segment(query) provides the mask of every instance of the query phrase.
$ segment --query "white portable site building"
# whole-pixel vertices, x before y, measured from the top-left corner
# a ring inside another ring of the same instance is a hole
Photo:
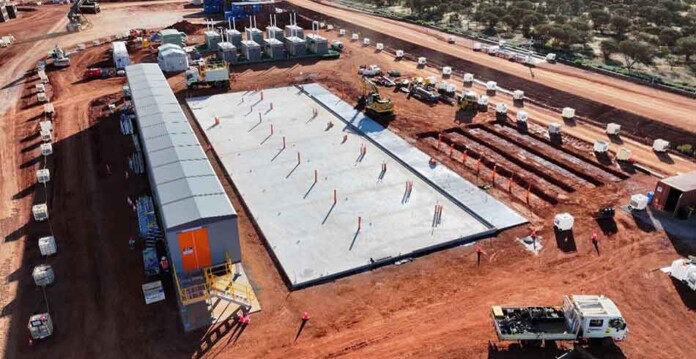
[[[123,69],[130,64],[130,60],[128,51],[126,47],[126,43],[121,41],[112,43],[113,51],[113,58],[114,66],[118,69]]]
[[[180,46],[173,44],[164,44],[158,50],[158,64],[163,72],[183,72],[189,67],[189,59],[187,54]]]

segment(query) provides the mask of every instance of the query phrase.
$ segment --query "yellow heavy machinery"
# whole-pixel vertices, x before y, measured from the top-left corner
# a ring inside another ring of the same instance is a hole
[[[478,104],[477,103],[477,96],[475,92],[471,91],[466,91],[461,94],[458,97],[459,110],[468,113],[475,113],[477,109]]]
[[[358,102],[365,107],[365,110],[368,115],[373,115],[379,117],[392,117],[394,107],[392,101],[388,98],[382,98],[379,93],[379,89],[374,82],[367,78],[363,77],[363,93]]]

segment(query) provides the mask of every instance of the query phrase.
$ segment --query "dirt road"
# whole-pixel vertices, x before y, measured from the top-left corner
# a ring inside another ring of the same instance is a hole
[[[27,312],[16,312],[22,308],[17,305],[21,300],[27,300],[27,306],[23,309],[35,307],[33,299],[20,298],[18,291],[21,281],[26,285],[31,280],[30,271],[36,255],[36,235],[45,235],[28,226],[35,189],[35,171],[38,164],[38,145],[34,143],[37,121],[41,116],[41,107],[24,108],[34,97],[33,88],[37,78],[24,74],[56,44],[66,47],[125,31],[132,27],[148,27],[168,25],[197,10],[182,9],[177,3],[135,8],[127,6],[105,11],[91,18],[94,24],[91,28],[80,33],[69,34],[65,32],[67,5],[45,5],[33,11],[21,11],[19,19],[0,24],[0,33],[9,33],[15,35],[16,41],[12,46],[0,50],[0,159],[0,217],[0,276],[3,280],[0,296],[0,306],[2,310],[0,317],[0,356],[13,358],[17,355],[6,354],[9,339],[14,339],[13,346],[25,344],[24,328]],[[66,91],[56,99],[56,111],[65,111],[64,115],[70,120],[75,120],[75,127],[60,129],[65,137],[70,137],[89,126],[84,121],[88,116],[84,109],[90,100],[103,94],[104,89],[80,92],[86,88],[78,88],[76,92]],[[79,160],[82,145],[75,141],[65,155],[66,168]],[[79,188],[88,188],[86,183],[73,183],[66,186],[61,196],[67,201]],[[85,66],[91,62],[75,62],[73,70],[81,76]],[[77,261],[72,270],[75,276],[85,276]],[[84,216],[68,226],[80,227],[88,216]],[[85,202],[72,203],[76,214]],[[61,203],[54,207],[68,210],[69,206]],[[79,109],[83,114],[73,112],[74,118],[69,118],[71,112]],[[94,237],[95,233],[83,234],[86,237]],[[75,315],[79,315],[79,310],[75,309]]]
[[[684,129],[691,130],[696,127],[696,121],[691,114],[696,110],[696,100],[666,92],[559,64],[541,64],[532,72],[526,67],[503,59],[472,51],[472,40],[457,37],[457,45],[447,44],[446,39],[451,35],[414,25],[370,15],[338,7],[328,3],[320,3],[309,0],[287,0],[289,3],[382,33],[447,54],[482,64],[496,70],[556,89],[574,94],[607,105]],[[495,79],[504,86],[506,78]],[[574,106],[570,103],[566,106]]]

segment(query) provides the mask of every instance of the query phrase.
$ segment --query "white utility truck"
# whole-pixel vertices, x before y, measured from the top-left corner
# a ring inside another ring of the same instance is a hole
[[[628,332],[627,325],[619,310],[612,300],[602,295],[573,295],[564,297],[562,307],[540,306],[508,307],[500,306],[492,306],[492,316],[496,332],[500,340],[511,341],[520,341],[529,346],[540,346],[542,341],[556,341],[563,340],[570,341],[591,340],[606,345],[626,339]]]
[[[200,86],[210,86],[220,88],[230,88],[229,70],[227,64],[223,62],[221,63],[202,64],[200,67],[190,67],[186,70],[185,75],[187,88],[192,88],[194,89]]]

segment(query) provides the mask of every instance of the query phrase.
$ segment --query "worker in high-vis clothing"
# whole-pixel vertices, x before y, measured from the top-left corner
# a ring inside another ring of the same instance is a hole
[[[596,232],[593,232],[591,239],[593,245],[598,255],[600,255],[599,246],[599,240],[598,236]]]
[[[163,271],[168,273],[169,271],[169,263],[165,255],[161,257],[160,265]]]

